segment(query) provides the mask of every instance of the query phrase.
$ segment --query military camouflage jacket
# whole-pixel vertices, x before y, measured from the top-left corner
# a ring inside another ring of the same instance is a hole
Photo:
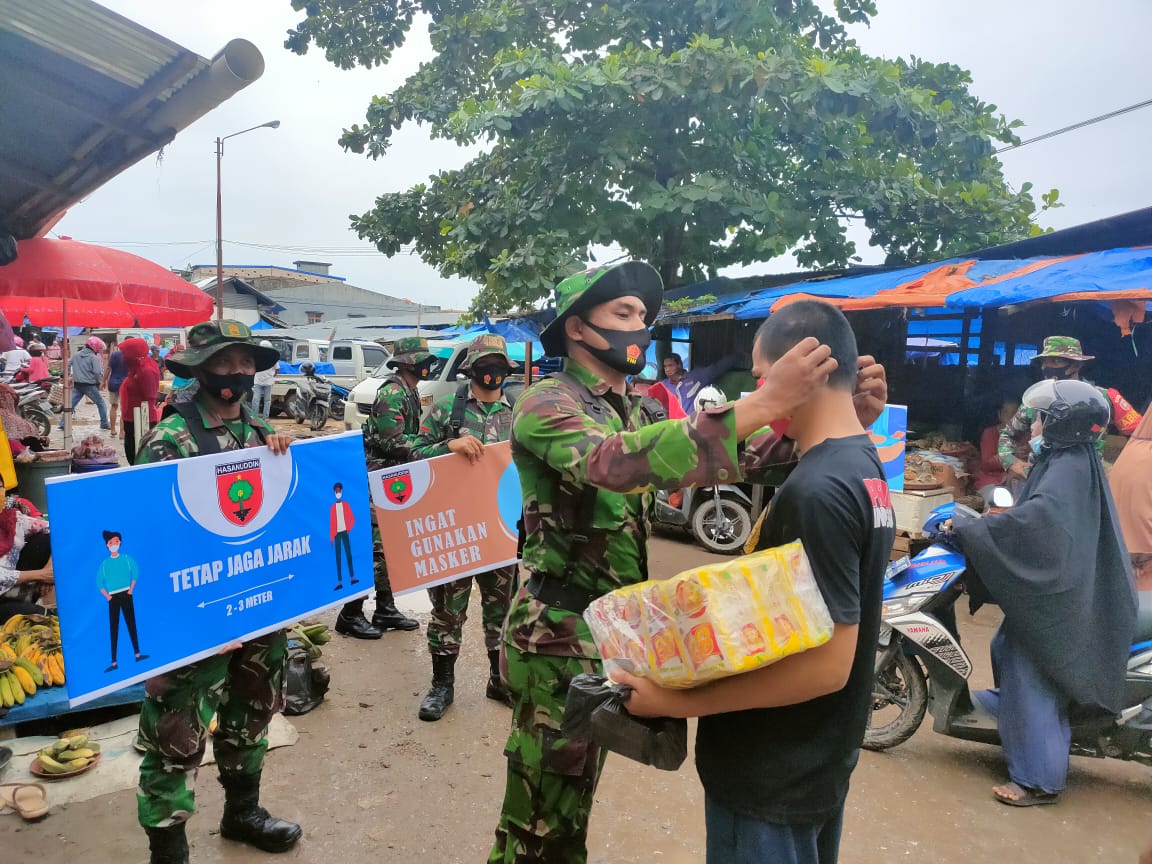
[[[481,403],[469,390],[461,425],[461,432],[473,435],[486,445],[510,440],[512,426],[512,408],[503,396],[495,403]],[[419,435],[413,450],[413,458],[425,459],[446,454],[449,450],[447,442],[452,438],[451,417],[456,398],[455,393],[450,393],[438,400],[421,426]]]
[[[135,463],[139,465],[185,458],[199,455],[199,448],[187,426],[185,419],[178,414],[173,414],[159,422],[142,440],[139,446]],[[263,442],[257,434],[252,424],[259,424],[267,435],[274,434],[272,427],[260,417],[247,413],[248,423],[241,419],[224,421],[205,411],[198,399],[195,404],[205,429],[209,430],[218,440],[222,451],[262,446]]]
[[[1005,469],[1020,460],[1017,454],[1018,449],[1030,439],[1032,426],[1035,419],[1035,412],[1031,409],[1022,406],[1010,421],[1001,430],[998,442],[998,455],[1001,463]],[[1115,388],[1097,388],[1112,406],[1112,416],[1110,425],[1126,436],[1130,436],[1144,418]],[[1096,444],[1097,453],[1104,453],[1104,442],[1102,437]],[[1027,461],[1032,462],[1031,453]]]
[[[590,414],[577,388],[558,378],[545,378],[527,389],[517,401],[513,415],[512,452],[522,486],[526,535],[523,562],[527,570],[560,577],[573,553],[573,537],[584,488],[597,486],[590,541],[577,560],[570,585],[598,595],[647,578],[648,523],[655,490],[759,478],[759,472],[794,460],[794,445],[765,431],[743,446],[736,439],[733,413],[727,408],[711,409],[694,417],[645,425],[639,396],[621,397],[589,371],[569,359],[564,371],[588,388],[604,409],[597,417]],[[554,655],[597,658],[595,646],[581,615],[543,605],[524,586],[513,600],[506,626],[506,640],[522,651]]]
[[[379,388],[369,416],[363,427],[365,446],[370,469],[375,467],[399,464],[413,460],[412,451],[420,431],[421,400],[415,389],[409,387],[398,377],[389,377]]]

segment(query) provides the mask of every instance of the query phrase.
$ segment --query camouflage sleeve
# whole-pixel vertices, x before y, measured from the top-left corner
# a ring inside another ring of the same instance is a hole
[[[1015,457],[1015,450],[1018,440],[1029,432],[1031,427],[1027,408],[1021,407],[1011,420],[1001,430],[998,442],[998,453],[1001,465],[1006,469],[1019,460]]]
[[[740,457],[740,471],[746,481],[764,485],[779,486],[799,459],[795,442],[788,439],[779,437],[770,428],[764,428],[746,439]]]
[[[624,494],[653,489],[670,489],[735,480],[739,470],[733,412],[721,409],[681,420],[668,420],[648,425],[635,432],[618,432],[599,424],[585,412],[582,404],[559,383],[542,382],[521,396],[514,409],[512,440],[575,484],[590,485]]]
[[[378,393],[368,421],[381,445],[391,453],[398,456],[409,457],[417,439],[417,434],[405,433],[406,423],[405,413],[407,402],[404,392],[396,384],[384,384]]]
[[[448,430],[455,394],[448,394],[436,402],[421,426],[412,454],[414,459],[426,459],[450,453],[447,443],[449,437]]]
[[[194,443],[183,419],[177,415],[162,421],[146,434],[138,446],[134,465],[142,465],[174,460],[184,458],[190,454],[194,448]]]

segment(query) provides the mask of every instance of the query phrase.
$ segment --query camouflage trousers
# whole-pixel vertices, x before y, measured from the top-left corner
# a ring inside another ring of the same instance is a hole
[[[560,731],[569,684],[577,674],[601,671],[601,662],[579,658],[524,653],[505,643],[502,654],[502,673],[514,699],[512,728],[504,751],[508,761],[505,798],[488,864],[585,864],[587,859],[586,838],[595,789],[604,763],[605,752],[589,741],[564,738]]]
[[[186,821],[195,810],[194,787],[197,771],[205,752],[208,726],[215,712],[219,723],[213,734],[213,751],[221,775],[251,775],[260,773],[267,748],[266,730],[274,714],[283,708],[283,688],[287,643],[285,632],[279,631],[247,642],[233,652],[217,655],[149,680],[140,716],[138,744],[145,751],[137,793],[139,822],[143,827],[165,827]]]
[[[428,592],[432,605],[431,617],[428,625],[427,636],[430,653],[434,655],[459,655],[463,628],[466,620],[473,579],[479,587],[481,594],[482,621],[486,651],[493,651],[500,647],[501,630],[509,609],[512,587],[517,574],[517,565],[511,565],[431,588]]]

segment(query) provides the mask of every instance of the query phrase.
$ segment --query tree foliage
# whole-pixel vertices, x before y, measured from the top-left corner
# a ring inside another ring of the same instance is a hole
[[[584,266],[593,245],[616,244],[659,269],[668,287],[711,277],[724,266],[765,261],[794,250],[800,266],[841,267],[856,256],[843,220],[861,220],[890,263],[917,262],[1028,236],[1035,208],[1028,184],[1016,192],[1005,181],[993,146],[1017,141],[1012,124],[969,92],[970,74],[954,65],[867,56],[848,35],[846,24],[867,23],[876,12],[874,0],[836,0],[831,14],[811,0],[559,0],[291,0],[306,15],[285,44],[300,54],[315,44],[339,68],[385,65],[415,27],[428,27],[435,56],[389,95],[374,97],[363,123],[347,128],[340,141],[347,150],[383,158],[397,130],[407,123],[421,123],[435,137],[483,148],[462,169],[442,171],[405,191],[381,194],[370,211],[351,218],[354,230],[391,256],[410,246],[445,275],[461,275],[481,283],[476,309],[495,313],[539,300],[562,277]]]

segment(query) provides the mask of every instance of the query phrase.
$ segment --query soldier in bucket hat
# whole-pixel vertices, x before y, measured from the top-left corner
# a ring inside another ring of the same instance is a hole
[[[1084,353],[1079,339],[1067,336],[1049,336],[1044,339],[1041,351],[1031,361],[1040,367],[1042,378],[1056,380],[1083,380],[1081,375],[1083,364],[1096,358]],[[998,452],[1001,463],[1014,481],[1022,480],[1027,476],[1033,458],[1022,460],[1016,456],[1017,447],[1034,438],[1032,431],[1035,413],[1023,405],[1014,417],[1002,428],[998,443]],[[1099,388],[1112,405],[1111,423],[1122,435],[1130,436],[1142,419],[1142,415],[1114,388]],[[1097,443],[1097,451],[1102,453],[1104,448],[1103,435]]]
[[[260,782],[267,742],[264,735],[273,715],[283,708],[282,692],[288,644],[283,630],[255,638],[232,650],[149,679],[140,718],[138,744],[144,751],[137,794],[139,820],[149,837],[152,864],[185,864],[190,859],[184,824],[195,810],[194,779],[205,750],[208,724],[215,712],[219,721],[211,740],[225,796],[220,835],[271,852],[288,851],[302,835],[300,825],[273,817],[259,804]],[[278,352],[255,343],[246,324],[225,319],[199,324],[190,329],[186,349],[165,359],[167,367],[178,376],[195,379],[199,385],[195,398],[177,404],[173,413],[159,422],[140,443],[136,465],[267,445],[274,454],[284,454],[292,439],[277,433],[261,418],[253,414],[241,400],[252,388],[255,374],[278,361]]]
[[[520,366],[509,358],[504,338],[495,334],[480,334],[471,342],[460,368],[469,376],[455,391],[439,399],[422,425],[414,453],[417,458],[431,458],[451,452],[463,455],[474,464],[484,457],[485,445],[507,441],[511,434],[512,408],[502,389],[511,370]],[[437,721],[454,699],[454,666],[459,655],[473,579],[467,578],[429,589],[432,608],[427,634],[433,669],[432,685],[417,714],[424,721]],[[476,575],[474,579],[480,591],[484,640],[490,665],[486,697],[509,705],[510,697],[500,678],[499,665],[500,632],[507,612],[517,568],[515,564]]]
[[[428,378],[435,360],[424,337],[408,337],[395,341],[392,355],[385,365],[393,371],[380,386],[363,430],[368,471],[401,464],[413,460],[412,450],[419,432],[421,407],[417,384]],[[335,626],[338,633],[360,639],[380,639],[386,630],[418,630],[419,622],[406,616],[396,608],[373,511],[375,608],[370,622],[363,613],[364,597],[351,601],[340,610]]]
[[[690,418],[664,421],[633,392],[626,377],[643,371],[650,328],[660,309],[664,289],[658,272],[645,263],[630,261],[577,273],[556,287],[556,318],[540,335],[547,355],[566,358],[561,372],[537,381],[520,396],[514,409],[511,443],[523,493],[525,538],[522,560],[527,580],[512,599],[501,646],[502,674],[512,698],[512,728],[504,751],[508,760],[505,796],[488,864],[584,864],[589,814],[605,754],[593,741],[564,737],[561,727],[569,681],[581,673],[602,673],[602,664],[582,614],[593,598],[646,579],[649,518],[656,490],[760,478],[764,470],[794,461],[794,443],[763,429],[811,397],[835,367],[829,348],[807,338],[773,364],[758,390],[733,404],[707,409]],[[888,394],[883,369],[864,357],[855,402],[865,427],[877,419]]]

